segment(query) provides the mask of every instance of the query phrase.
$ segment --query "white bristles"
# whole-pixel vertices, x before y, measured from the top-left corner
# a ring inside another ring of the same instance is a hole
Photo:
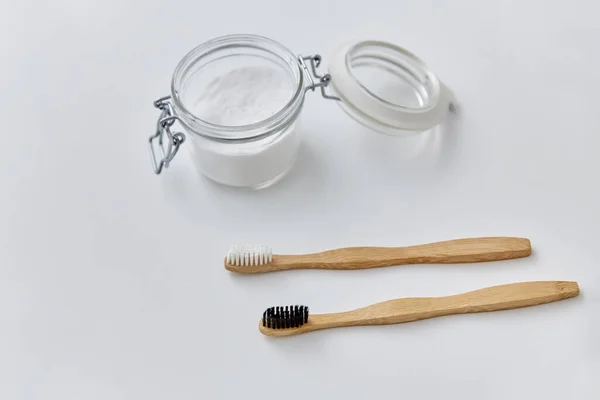
[[[272,250],[270,247],[262,245],[256,246],[242,246],[232,245],[229,250],[226,259],[227,263],[234,266],[257,266],[267,264],[272,262]]]

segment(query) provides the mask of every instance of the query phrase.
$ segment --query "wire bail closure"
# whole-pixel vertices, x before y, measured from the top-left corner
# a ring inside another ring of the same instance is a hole
[[[326,74],[322,75],[318,73],[317,68],[321,65],[322,57],[318,54],[307,56],[298,55],[298,61],[305,75],[308,79],[309,83],[306,87],[306,91],[310,90],[313,91],[317,88],[321,89],[322,98],[340,101],[338,97],[328,94],[324,89],[331,83],[331,74]],[[310,65],[310,70],[307,64],[308,61]]]
[[[168,168],[169,164],[178,152],[180,146],[185,140],[185,135],[181,132],[172,132],[171,128],[179,118],[175,114],[173,107],[170,101],[171,96],[164,96],[154,102],[155,107],[161,110],[156,127],[156,133],[149,138],[149,145],[151,158],[153,169],[156,174],[160,174],[164,168]],[[157,160],[154,141],[158,139],[158,146],[162,155],[160,161]]]

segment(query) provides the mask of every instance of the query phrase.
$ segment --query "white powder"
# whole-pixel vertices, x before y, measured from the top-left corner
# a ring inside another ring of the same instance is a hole
[[[220,125],[233,126],[247,125],[267,119],[282,109],[291,99],[295,89],[282,71],[266,67],[247,67],[232,70],[210,82],[196,101],[194,107],[194,114],[208,122]]]
[[[281,71],[266,67],[247,67],[230,71],[210,82],[194,104],[194,114],[206,121],[216,124],[230,126],[241,126],[263,121],[283,109],[291,99],[296,89],[287,76]],[[295,122],[280,132],[262,140],[244,143],[226,143],[215,141],[194,135],[190,148],[195,163],[199,171],[211,179],[230,186],[247,187],[259,187],[267,185],[282,177],[291,167],[295,158],[299,144],[299,138],[295,131]]]

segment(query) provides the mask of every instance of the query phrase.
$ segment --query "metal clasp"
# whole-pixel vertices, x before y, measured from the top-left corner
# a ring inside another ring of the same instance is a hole
[[[314,91],[317,87],[321,89],[322,97],[333,100],[340,100],[338,97],[328,94],[325,89],[331,81],[331,75],[329,74],[320,75],[317,70],[321,63],[322,59],[321,55],[315,54],[317,55],[306,56],[298,55],[298,61],[309,81],[309,83],[306,87],[306,91],[310,90]],[[308,61],[310,65],[310,71],[307,63]]]
[[[168,168],[170,162],[175,157],[180,146],[185,140],[185,135],[180,132],[172,133],[171,128],[178,119],[174,112],[173,107],[170,101],[171,96],[165,96],[155,101],[153,105],[161,111],[156,126],[156,133],[149,138],[149,144],[152,164],[155,173],[160,174],[163,168]],[[157,138],[158,142],[158,147],[163,155],[158,163],[155,150],[153,143]]]

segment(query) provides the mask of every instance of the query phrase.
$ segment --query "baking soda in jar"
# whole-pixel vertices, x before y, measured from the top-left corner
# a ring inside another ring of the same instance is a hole
[[[271,183],[282,177],[293,164],[299,144],[299,139],[294,122],[274,135],[251,141],[235,142],[220,142],[201,138],[193,141],[191,150],[194,162],[199,171],[214,181],[236,187],[250,187],[257,188]],[[210,82],[206,91],[202,92],[194,104],[193,113],[207,122],[225,126],[244,126],[258,123],[267,120],[285,107],[294,94],[294,89],[281,71],[268,67],[249,66],[232,70]],[[235,139],[237,134],[231,133],[230,138]]]
[[[150,139],[154,168],[157,175],[172,160],[184,140],[196,167],[201,174],[216,182],[233,187],[262,188],[268,186],[280,179],[289,171],[295,160],[300,141],[295,129],[297,120],[303,105],[306,87],[304,73],[298,63],[298,57],[277,42],[259,36],[249,35],[231,35],[210,41],[194,49],[180,61],[173,75],[170,96],[158,100],[155,104],[161,111],[156,133]],[[185,128],[187,135],[171,132],[175,119]],[[157,161],[157,152],[153,146],[153,141],[157,141],[163,153],[163,158]]]

